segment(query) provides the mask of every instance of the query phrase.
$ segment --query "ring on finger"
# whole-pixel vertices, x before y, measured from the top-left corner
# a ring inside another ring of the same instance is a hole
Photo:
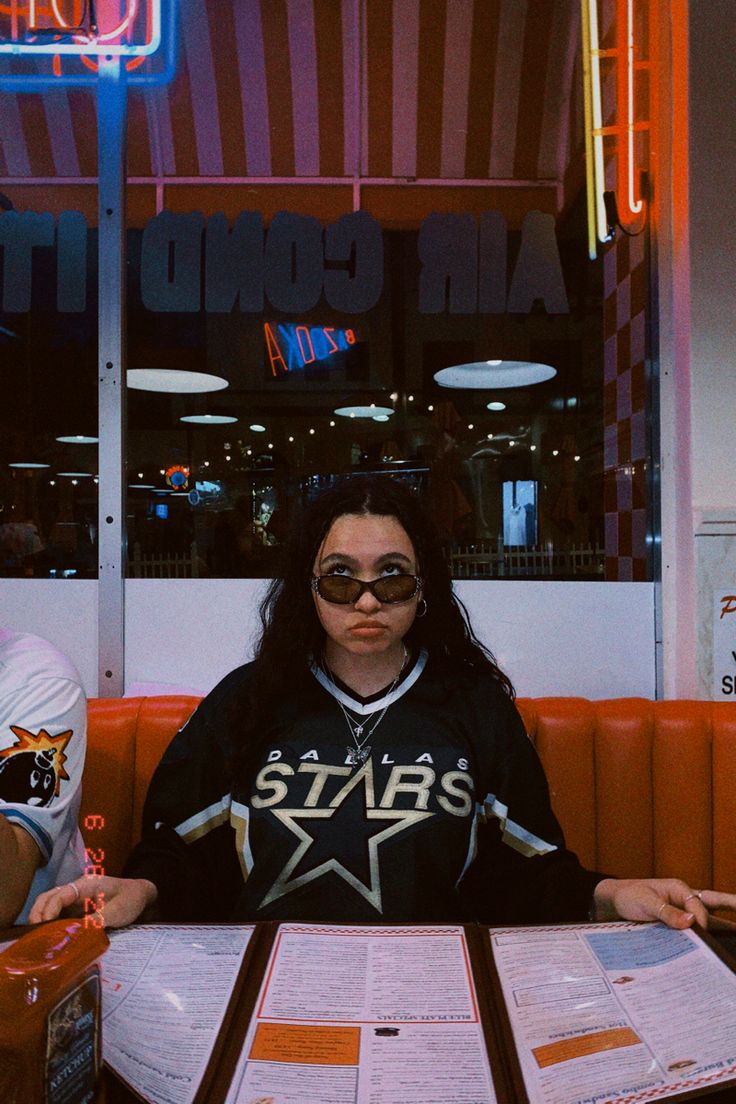
[[[659,907],[657,911],[657,919],[661,919],[663,911],[667,906],[669,902],[663,901]]]
[[[75,895],[75,899],[73,903],[76,903],[80,898],[80,892],[78,886],[73,882],[71,882],[67,885],[74,890]]]
[[[692,899],[699,899],[702,903],[702,891],[693,891],[684,898],[684,904],[687,905],[687,902]]]

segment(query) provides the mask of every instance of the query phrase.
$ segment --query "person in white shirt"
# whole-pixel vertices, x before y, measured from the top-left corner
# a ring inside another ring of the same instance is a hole
[[[0,628],[0,926],[26,922],[31,906],[40,892],[80,876],[84,868],[84,845],[77,825],[81,795],[81,783],[86,744],[86,699],[79,675],[70,660],[51,643],[37,636]]]

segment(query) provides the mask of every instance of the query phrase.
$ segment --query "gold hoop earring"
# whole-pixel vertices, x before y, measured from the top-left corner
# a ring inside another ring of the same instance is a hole
[[[417,604],[415,616],[417,618],[421,618],[425,616],[427,612],[427,603],[425,599],[421,598]],[[420,605],[423,605],[423,609],[420,613],[419,610]]]

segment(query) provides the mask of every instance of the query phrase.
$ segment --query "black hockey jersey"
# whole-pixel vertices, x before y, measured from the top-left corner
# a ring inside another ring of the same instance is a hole
[[[224,729],[229,704],[255,672],[255,663],[236,669],[209,694],[169,747],[154,775],[145,807],[143,839],[131,856],[125,874],[151,879],[158,887],[161,912],[167,920],[249,920],[430,923],[478,919],[489,923],[552,922],[584,918],[599,876],[584,870],[566,847],[551,809],[545,775],[515,707],[492,675],[474,671],[453,679],[439,674],[423,651],[391,692],[363,702],[314,666],[312,683],[296,705],[285,696],[284,714],[246,793],[232,787],[227,764],[233,733]],[[362,727],[370,751],[364,763],[355,763],[355,742],[343,709]]]

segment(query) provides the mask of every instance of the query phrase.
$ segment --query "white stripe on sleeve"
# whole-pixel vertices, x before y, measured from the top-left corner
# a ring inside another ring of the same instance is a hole
[[[498,819],[502,828],[502,841],[527,857],[544,854],[557,850],[557,846],[542,839],[515,822],[508,818],[508,807],[496,798],[494,794],[488,794],[484,800],[483,805],[486,817],[494,816]]]

